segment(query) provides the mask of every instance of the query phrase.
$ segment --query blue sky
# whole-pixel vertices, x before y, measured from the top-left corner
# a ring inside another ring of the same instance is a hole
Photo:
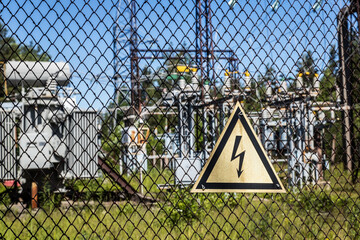
[[[119,1],[64,1],[2,1],[0,15],[11,35],[21,42],[38,44],[51,55],[52,60],[69,62],[74,72],[72,83],[81,93],[76,97],[81,108],[93,107],[97,109],[102,109],[109,103],[114,91],[114,84],[110,79],[113,74],[112,62],[114,57],[113,44],[113,30],[114,22],[118,22],[120,28],[124,29],[128,28],[129,14],[126,0]],[[225,1],[213,1],[211,8],[213,14],[212,23],[214,27],[214,37],[215,49],[232,49],[240,60],[239,72],[249,68],[251,75],[255,77],[263,72],[265,64],[269,64],[289,77],[295,76],[296,72],[294,65],[304,50],[312,50],[317,61],[317,65],[320,70],[324,67],[328,60],[328,52],[331,44],[336,44],[337,39],[336,26],[336,16],[340,8],[344,6],[344,1],[323,1],[322,8],[315,12],[310,9],[316,0],[304,1],[280,1],[280,6],[276,12],[272,11],[270,7],[274,0],[248,1],[239,0],[232,10]],[[173,1],[136,1],[140,40],[140,48],[169,48],[171,42],[175,48],[185,41],[190,48],[195,48],[195,5],[194,1]],[[218,75],[223,76],[224,63],[219,63],[216,68]],[[129,49],[124,49],[118,57],[126,57]],[[128,73],[127,60],[121,69]],[[96,75],[101,75],[99,81],[90,81]],[[120,10],[120,18],[116,20],[117,12],[117,6]],[[155,40],[156,44],[149,46],[148,40]],[[162,63],[153,63],[154,69]],[[142,61],[141,66],[151,62]],[[123,80],[126,82],[126,73]]]

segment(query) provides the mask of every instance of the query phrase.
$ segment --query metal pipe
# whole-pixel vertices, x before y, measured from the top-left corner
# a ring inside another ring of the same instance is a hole
[[[31,208],[33,209],[37,209],[38,207],[38,186],[36,182],[32,182],[31,187]]]
[[[350,56],[348,55],[349,43],[347,37],[349,36],[348,33],[347,18],[349,15],[350,9],[349,5],[341,9],[337,17],[338,21],[338,31],[339,51],[339,55],[341,70],[340,68],[342,87],[342,97],[343,109],[342,113],[343,123],[343,142],[345,150],[344,159],[345,165],[348,170],[352,172],[353,166],[353,147],[352,149],[353,141],[353,116],[351,108],[351,97],[350,90],[351,92],[350,79],[350,72],[346,62]]]

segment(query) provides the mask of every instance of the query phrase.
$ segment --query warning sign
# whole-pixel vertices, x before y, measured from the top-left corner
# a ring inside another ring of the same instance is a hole
[[[251,125],[239,103],[237,103],[211,154],[191,192],[258,192],[279,193],[286,192],[262,146],[257,138]]]

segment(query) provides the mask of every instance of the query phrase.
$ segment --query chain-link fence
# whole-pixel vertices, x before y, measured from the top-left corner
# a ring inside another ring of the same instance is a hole
[[[235,239],[243,238],[282,239],[360,239],[360,183],[359,179],[360,103],[360,1],[326,1],[320,0],[298,1],[267,0],[255,1],[218,0],[162,1],[101,1],[1,1],[0,6],[0,57],[2,73],[0,79],[0,239],[30,238],[81,239]],[[286,193],[265,193],[275,184],[277,189],[284,187]],[[203,179],[196,185],[199,193],[190,192],[199,176]],[[242,122],[245,130],[236,126]]]

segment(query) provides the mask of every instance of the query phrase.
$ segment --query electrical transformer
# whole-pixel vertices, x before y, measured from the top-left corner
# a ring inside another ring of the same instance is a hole
[[[14,114],[10,112],[6,111],[0,111],[0,141],[1,139],[0,146],[0,179],[5,180],[11,180],[15,178],[17,173],[16,170],[16,150],[15,141],[16,137],[15,118]]]
[[[1,122],[0,131],[0,180],[19,180],[22,184],[23,191],[29,191],[31,182],[35,181],[42,185],[43,180],[49,181],[53,190],[62,190],[62,180],[72,178],[89,178],[96,177],[98,172],[97,161],[97,155],[99,150],[97,112],[93,110],[82,110],[69,102],[74,103],[73,99],[59,96],[59,86],[64,86],[69,83],[70,73],[70,68],[67,63],[43,62],[21,62],[9,61],[5,67],[5,79],[9,86],[21,87],[21,98],[18,103],[13,103],[14,109],[10,110],[2,107],[9,103],[0,104],[0,118]]]

